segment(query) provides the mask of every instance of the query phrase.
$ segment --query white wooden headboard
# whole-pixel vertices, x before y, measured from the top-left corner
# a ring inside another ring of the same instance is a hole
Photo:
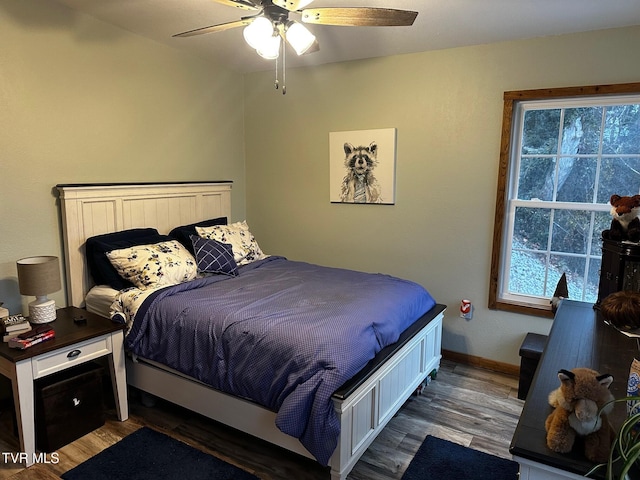
[[[162,234],[167,234],[173,227],[224,216],[231,219],[231,181],[217,182],[115,184],[58,185],[64,241],[64,249],[67,295],[67,305],[84,306],[84,298],[93,284],[85,259],[85,244],[87,237],[134,228],[151,227],[155,228]]]

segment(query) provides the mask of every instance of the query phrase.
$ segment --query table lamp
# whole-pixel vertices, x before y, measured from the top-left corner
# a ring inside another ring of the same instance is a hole
[[[52,256],[35,256],[21,259],[17,261],[17,265],[19,288],[21,294],[27,296],[36,296],[36,300],[29,303],[29,322],[38,324],[50,322],[56,320],[56,314],[55,301],[47,298],[48,294],[61,290],[61,283],[59,263],[58,257]]]

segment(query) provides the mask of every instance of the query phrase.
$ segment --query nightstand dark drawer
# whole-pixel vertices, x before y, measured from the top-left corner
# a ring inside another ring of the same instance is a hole
[[[36,445],[38,450],[45,452],[52,452],[103,425],[105,420],[104,415],[102,379],[102,368],[98,365],[91,363],[86,363],[46,377],[35,382],[36,409]]]

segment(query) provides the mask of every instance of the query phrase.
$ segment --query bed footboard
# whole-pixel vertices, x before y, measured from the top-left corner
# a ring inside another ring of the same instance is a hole
[[[355,464],[379,433],[426,377],[439,368],[441,356],[441,342],[443,313],[441,312],[414,336],[396,353],[344,400],[334,399],[334,406],[341,422],[341,431],[340,442],[330,461],[332,480],[344,480]]]

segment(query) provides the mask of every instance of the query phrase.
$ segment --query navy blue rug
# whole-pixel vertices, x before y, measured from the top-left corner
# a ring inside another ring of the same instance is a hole
[[[428,435],[403,475],[402,480],[436,480],[449,479],[472,480],[517,480],[519,467],[517,462],[492,455],[465,447],[458,444]]]
[[[63,480],[174,480],[178,479],[201,480],[259,480],[256,476],[168,436],[146,427],[143,427],[120,441],[62,475]]]

